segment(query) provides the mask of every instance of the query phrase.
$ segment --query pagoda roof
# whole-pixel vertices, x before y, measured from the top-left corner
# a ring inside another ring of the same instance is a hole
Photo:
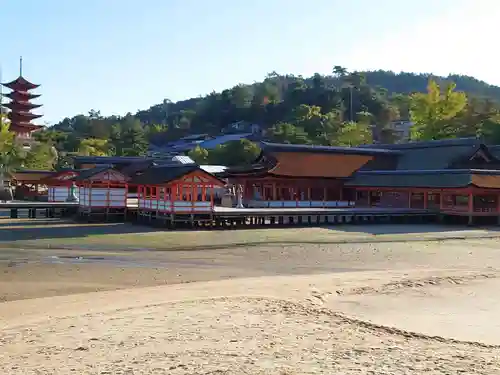
[[[30,93],[27,91],[12,91],[12,92],[2,95],[13,100],[15,100],[19,101],[33,99],[37,98],[41,96],[40,94],[36,94]]]
[[[32,124],[28,122],[11,122],[9,125],[9,130],[15,132],[17,128],[17,130],[23,129],[24,130],[31,131],[39,129],[44,127],[42,125],[38,125]]]
[[[21,122],[23,121],[21,120],[34,119],[42,117],[42,115],[37,115],[26,111],[22,111],[16,112],[11,111],[8,115],[9,119],[12,121],[20,120],[18,121]]]
[[[14,110],[19,109],[22,111],[22,109],[24,109],[28,110],[38,108],[42,106],[41,104],[35,104],[28,102],[30,101],[23,102],[17,101],[13,101],[5,104],[1,104],[5,107],[9,108],[14,111]]]
[[[23,76],[20,76],[14,80],[10,82],[4,83],[2,85],[12,90],[17,91],[26,91],[34,89],[40,86],[41,85],[34,84],[25,79]]]

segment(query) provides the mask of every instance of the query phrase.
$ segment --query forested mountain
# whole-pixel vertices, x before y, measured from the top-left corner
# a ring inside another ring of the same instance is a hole
[[[194,98],[173,103],[167,99],[147,109],[121,116],[102,116],[99,111],[92,110],[87,114],[67,118],[36,135],[41,142],[54,145],[61,155],[76,153],[88,155],[144,155],[150,143],[159,144],[192,134],[206,133],[214,136],[228,131],[228,125],[238,122],[260,125],[264,139],[277,142],[335,145],[354,145],[372,142],[374,133],[381,142],[395,142],[391,124],[394,120],[412,120],[415,124],[412,130],[412,139],[434,139],[465,136],[481,136],[500,141],[500,88],[466,76],[434,77],[428,74],[396,73],[385,71],[351,72],[340,66],[335,66],[330,75],[316,75],[309,77],[271,73],[261,82],[242,84],[198,98]],[[232,157],[236,147],[220,146],[217,151],[194,150],[192,156],[204,162],[213,162],[210,153],[216,154],[219,163],[227,156],[228,162],[249,159]],[[240,150],[256,150],[242,141]]]

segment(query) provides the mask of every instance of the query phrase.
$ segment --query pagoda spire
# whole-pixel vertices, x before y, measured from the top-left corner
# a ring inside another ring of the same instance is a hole
[[[19,76],[22,77],[23,73],[23,60],[22,56],[20,56],[19,67]]]

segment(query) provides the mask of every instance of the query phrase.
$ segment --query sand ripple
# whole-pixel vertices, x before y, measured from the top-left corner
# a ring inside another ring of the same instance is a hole
[[[4,331],[1,335],[0,370],[7,374],[218,374],[350,374],[498,374],[500,350],[498,346],[462,342],[412,333],[352,319],[325,308],[292,302],[265,298],[247,298],[240,297],[197,300],[126,309],[100,314],[88,314],[80,317],[62,318],[31,326]]]

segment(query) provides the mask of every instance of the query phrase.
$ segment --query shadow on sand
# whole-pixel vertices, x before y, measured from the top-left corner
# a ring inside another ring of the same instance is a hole
[[[496,226],[478,227],[469,227],[462,225],[443,225],[432,223],[421,223],[417,224],[380,224],[358,225],[341,225],[333,227],[328,227],[328,228],[339,232],[354,233],[362,233],[374,235],[387,235],[410,234],[427,234],[468,231],[473,230],[486,230],[496,232],[500,232],[500,228]]]
[[[127,223],[84,224],[81,224],[70,221],[52,220],[22,220],[18,222],[14,221],[4,222],[0,221],[0,243],[5,242],[58,238],[80,238],[96,235],[116,234],[147,233],[158,231],[158,229],[144,226],[137,226]]]

